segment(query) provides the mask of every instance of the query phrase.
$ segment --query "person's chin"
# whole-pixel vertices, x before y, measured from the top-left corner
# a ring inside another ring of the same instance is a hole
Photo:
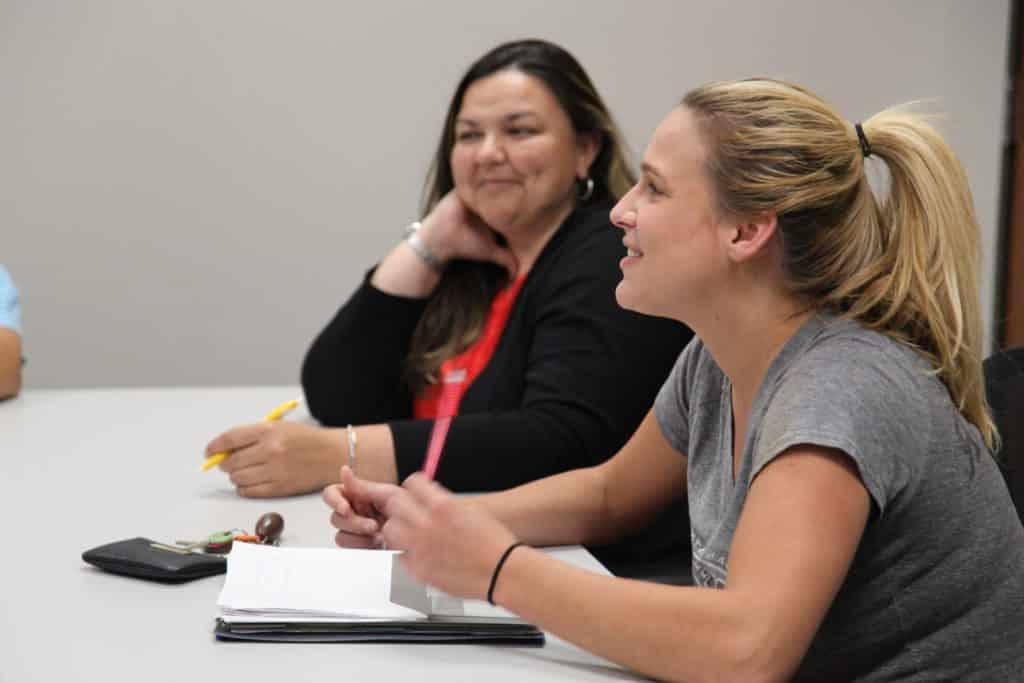
[[[615,298],[617,303],[622,309],[646,316],[661,317],[673,317],[662,307],[658,306],[658,297],[645,296],[645,290],[639,288],[625,278],[620,281],[615,290]]]
[[[520,214],[518,207],[491,204],[487,204],[479,207],[476,212],[485,223],[493,229],[503,234],[512,226],[517,225]]]
[[[637,296],[624,278],[617,286],[615,290],[615,297],[616,301],[621,308],[643,314],[647,313],[639,304]]]

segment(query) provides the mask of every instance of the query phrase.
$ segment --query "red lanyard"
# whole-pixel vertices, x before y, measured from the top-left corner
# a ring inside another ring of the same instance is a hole
[[[470,384],[481,372],[495,350],[508,318],[512,305],[525,279],[523,275],[496,296],[481,334],[477,341],[464,353],[443,363],[440,370],[440,395],[423,468],[424,473],[431,480],[435,476],[452,417],[458,414],[458,410],[462,397]]]

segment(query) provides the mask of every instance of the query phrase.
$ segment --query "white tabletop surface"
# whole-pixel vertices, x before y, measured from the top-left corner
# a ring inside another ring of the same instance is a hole
[[[638,677],[550,635],[544,648],[459,645],[229,643],[215,641],[212,630],[223,574],[173,586],[109,574],[81,562],[84,549],[139,535],[162,541],[204,537],[213,531],[235,527],[251,529],[262,513],[275,510],[285,517],[284,546],[332,546],[332,531],[318,494],[271,500],[239,499],[222,472],[199,472],[203,447],[209,438],[231,425],[252,421],[298,392],[295,388],[249,387],[32,391],[0,404],[0,521],[3,527],[0,567],[0,681],[24,683],[39,681],[229,681],[293,683],[300,681],[521,681],[634,680]],[[555,549],[562,558],[601,573],[605,571],[584,549]]]

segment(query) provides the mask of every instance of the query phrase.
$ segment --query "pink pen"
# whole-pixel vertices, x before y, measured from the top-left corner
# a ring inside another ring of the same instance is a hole
[[[462,395],[466,387],[467,370],[460,368],[447,373],[442,381],[441,390],[437,413],[432,428],[423,470],[428,479],[433,480],[435,476],[452,418],[456,413]]]
[[[441,368],[440,393],[422,472],[431,480],[435,478],[452,417],[458,414],[460,402],[469,385],[481,371],[496,347],[516,296],[525,281],[525,276],[521,276],[507,288],[497,294],[484,329],[478,341],[463,356],[446,361]]]

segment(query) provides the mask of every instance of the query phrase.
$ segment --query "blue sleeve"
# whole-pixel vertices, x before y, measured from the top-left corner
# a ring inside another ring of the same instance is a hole
[[[7,327],[21,334],[22,329],[20,309],[18,292],[10,276],[4,267],[0,265],[0,327]]]

